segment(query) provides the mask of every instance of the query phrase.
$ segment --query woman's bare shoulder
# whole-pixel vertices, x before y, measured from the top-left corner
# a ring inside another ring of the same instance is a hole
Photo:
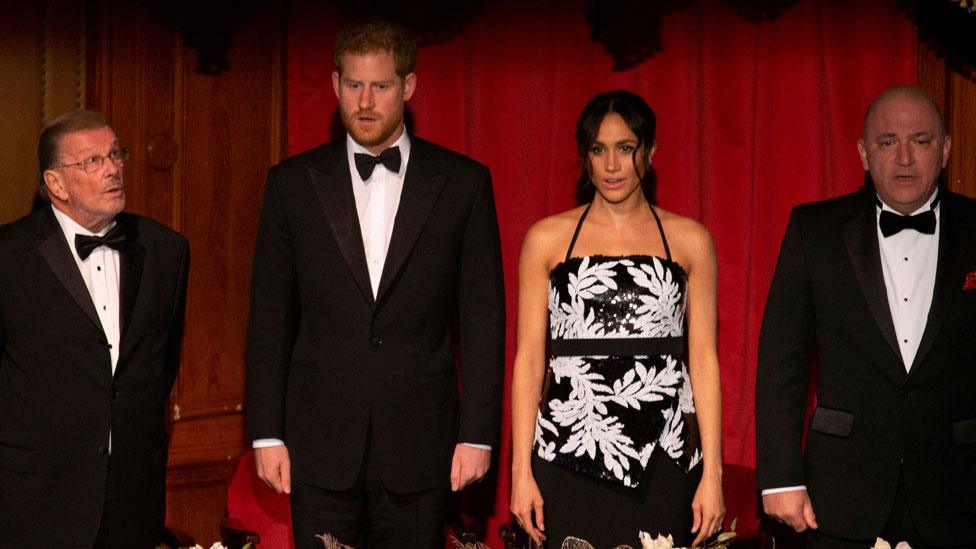
[[[658,207],[654,207],[660,217],[667,239],[675,254],[690,262],[696,262],[714,256],[714,247],[711,235],[706,227],[700,221],[671,212]]]
[[[562,255],[567,247],[584,208],[583,206],[552,215],[535,222],[528,230],[523,241],[523,253],[530,252],[537,257],[543,258],[548,263],[552,263],[554,259]]]
[[[574,229],[585,206],[576,208],[555,214],[542,219],[534,223],[529,229],[526,235],[526,239],[549,241],[564,239],[568,240],[571,236]]]

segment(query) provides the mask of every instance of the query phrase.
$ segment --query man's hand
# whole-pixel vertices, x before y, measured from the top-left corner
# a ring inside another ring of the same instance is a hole
[[[290,459],[286,446],[282,444],[273,446],[254,449],[256,471],[259,478],[278,493],[290,494],[291,483],[290,474]]]
[[[797,532],[802,532],[809,528],[814,529],[818,528],[813,508],[807,492],[805,488],[769,494],[762,496],[764,510],[766,514],[781,522],[790,526]]]
[[[481,480],[489,470],[491,451],[462,444],[457,444],[453,455],[450,478],[452,491],[457,492],[473,482]]]

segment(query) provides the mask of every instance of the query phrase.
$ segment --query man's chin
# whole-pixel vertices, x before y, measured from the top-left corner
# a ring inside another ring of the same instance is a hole
[[[383,136],[379,130],[370,130],[364,131],[359,128],[353,127],[348,129],[354,140],[359,144],[365,147],[374,147],[383,143],[388,136]]]
[[[117,215],[124,211],[126,201],[124,195],[120,199],[114,202],[109,210],[109,212],[113,218]]]

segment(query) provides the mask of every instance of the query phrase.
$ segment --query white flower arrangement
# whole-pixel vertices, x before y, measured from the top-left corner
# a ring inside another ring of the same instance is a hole
[[[660,534],[653,539],[647,532],[641,531],[638,536],[641,544],[641,549],[673,549],[673,539],[671,535],[665,537]]]
[[[672,535],[666,536],[659,534],[655,537],[644,531],[639,531],[638,536],[640,543],[639,549],[687,549],[689,548],[674,547]],[[737,520],[733,520],[730,526],[730,531],[713,534],[700,546],[695,546],[700,549],[727,549],[729,541],[733,539],[736,535],[735,529]],[[562,543],[560,549],[595,549],[591,543],[576,537],[568,537]],[[635,549],[628,545],[620,545],[613,549]],[[900,546],[895,549],[905,549]]]
[[[315,536],[321,540],[325,549],[354,549],[353,547],[343,544],[340,542],[333,536],[327,533],[320,535]]]
[[[876,540],[874,546],[870,549],[892,549],[891,544],[882,538],[878,537]],[[902,541],[895,545],[894,549],[912,549],[910,545],[906,542]]]

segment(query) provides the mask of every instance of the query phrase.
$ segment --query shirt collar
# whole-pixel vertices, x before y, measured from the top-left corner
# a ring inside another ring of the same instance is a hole
[[[100,231],[96,233],[94,233],[79,224],[65,213],[60,210],[52,203],[51,207],[60,226],[63,232],[70,243],[74,241],[74,236],[77,234],[88,236],[103,236],[114,227],[117,221],[113,220]]]
[[[937,187],[936,189],[925,203],[917,209],[908,215],[914,215],[932,209],[938,212],[939,205],[941,204],[941,199],[933,208],[932,204],[940,194],[941,190]],[[887,211],[899,215],[905,215],[895,210],[885,203],[883,199],[876,192],[876,206],[880,207],[880,211]]]

